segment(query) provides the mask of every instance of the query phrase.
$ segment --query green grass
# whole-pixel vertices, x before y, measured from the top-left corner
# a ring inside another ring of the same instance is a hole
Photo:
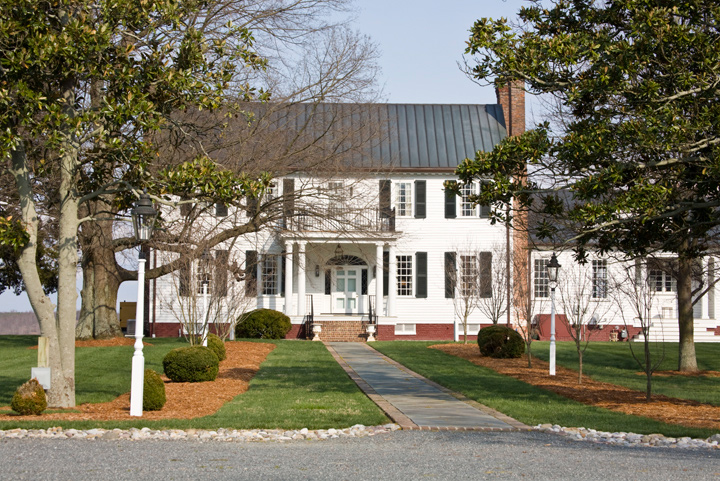
[[[632,357],[629,343],[596,342],[589,344],[583,358],[583,373],[598,381],[607,382],[644,392],[646,387],[646,378],[640,367]],[[709,376],[653,376],[652,385],[652,394],[660,394],[720,406],[720,378]],[[697,343],[695,347],[699,370],[720,371],[720,344],[708,343]],[[651,348],[651,358],[659,358],[664,348],[665,358],[658,370],[676,370],[678,366],[678,343],[668,343],[658,344],[652,343]],[[577,370],[577,354],[574,342],[558,342],[556,346],[556,361],[558,365]],[[533,355],[545,360],[549,360],[549,342],[537,342],[532,345]],[[643,356],[643,343],[631,343],[636,355]]]
[[[365,396],[335,361],[322,344],[298,341],[273,341],[277,347],[271,352],[250,384],[249,390],[227,403],[215,415],[189,420],[174,419],[159,421],[134,420],[130,421],[44,421],[34,422],[18,420],[0,422],[0,429],[22,428],[35,429],[59,426],[64,428],[87,429],[95,427],[112,428],[148,427],[152,429],[180,429],[187,428],[212,429],[221,427],[238,429],[269,428],[293,429],[306,427],[312,429],[350,426],[356,424],[374,425],[389,422],[381,410]],[[129,390],[132,346],[76,349],[76,403],[108,401]],[[8,405],[15,389],[29,378],[30,368],[36,364],[37,351],[26,349],[37,342],[34,336],[0,336],[0,363],[5,366],[0,381],[0,405]],[[153,346],[144,347],[146,367],[162,372],[162,357],[171,349],[185,345],[185,341],[174,339],[151,339]]]
[[[412,342],[388,341],[372,343],[374,348],[422,375],[452,390],[462,393],[470,398],[506,414],[529,425],[549,423],[572,427],[583,427],[614,432],[618,431],[633,432],[644,434],[659,433],[674,437],[687,436],[706,438],[718,432],[710,429],[690,428],[662,423],[651,419],[628,415],[586,405],[564,398],[551,392],[473,364],[463,359],[426,347],[438,342]]]

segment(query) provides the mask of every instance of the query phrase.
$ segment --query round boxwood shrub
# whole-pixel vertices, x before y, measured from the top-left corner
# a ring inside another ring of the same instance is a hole
[[[211,349],[216,355],[221,362],[227,358],[225,344],[220,337],[214,334],[208,334],[207,339],[207,347]]]
[[[144,375],[143,398],[143,411],[156,411],[162,409],[166,401],[165,386],[163,380],[157,372],[151,369],[146,369]]]
[[[290,318],[284,314],[275,310],[262,308],[251,311],[242,315],[239,319],[236,329],[236,338],[280,339],[284,338],[291,328]]]
[[[175,382],[201,382],[214,380],[217,376],[219,369],[219,359],[210,348],[202,346],[190,346],[173,349],[163,358],[163,366],[165,374],[169,379]]]
[[[481,355],[497,358],[520,358],[525,351],[525,344],[522,336],[509,327],[501,325],[494,325],[483,328],[479,331],[477,340]]]
[[[45,392],[42,386],[37,380],[33,378],[19,387],[14,394],[11,403],[11,409],[16,412],[22,415],[40,415],[47,407],[47,400]]]

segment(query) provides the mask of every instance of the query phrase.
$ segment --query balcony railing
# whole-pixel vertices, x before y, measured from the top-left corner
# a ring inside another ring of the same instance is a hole
[[[342,206],[338,207],[329,207],[323,212],[307,212],[297,211],[284,219],[284,226],[286,230],[298,232],[395,232],[395,209],[355,209]]]

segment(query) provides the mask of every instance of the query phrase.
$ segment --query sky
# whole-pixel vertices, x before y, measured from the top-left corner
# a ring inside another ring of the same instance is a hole
[[[527,3],[521,0],[447,0],[440,2],[432,0],[356,0],[357,18],[352,27],[369,36],[378,44],[381,55],[379,63],[382,70],[378,82],[383,88],[385,100],[392,103],[457,104],[474,104],[497,103],[492,86],[479,86],[468,78],[457,65],[462,62],[470,27],[480,17],[505,17],[514,18],[521,5]],[[30,311],[31,307],[25,295],[17,296],[10,292],[0,293],[0,312],[19,311]],[[137,294],[136,282],[126,282],[121,286],[118,301],[134,301]]]

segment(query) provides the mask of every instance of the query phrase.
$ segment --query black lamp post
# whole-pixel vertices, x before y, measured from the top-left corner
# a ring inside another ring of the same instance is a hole
[[[142,341],[144,328],[144,299],[145,255],[141,247],[139,256],[138,269],[138,295],[136,305],[135,336],[134,353],[132,360],[130,416],[142,416],[144,373],[144,366],[143,345]],[[151,238],[158,212],[153,208],[152,201],[147,194],[142,194],[131,213],[136,239],[141,245]]]

